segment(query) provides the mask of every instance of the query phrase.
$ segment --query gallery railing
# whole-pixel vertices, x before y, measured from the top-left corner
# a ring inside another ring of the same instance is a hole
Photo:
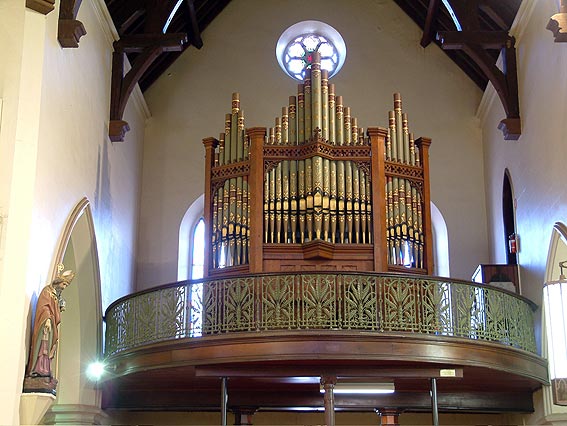
[[[105,355],[110,356],[145,345],[180,339],[204,338],[217,334],[313,330],[364,331],[377,333],[400,332],[463,338],[494,342],[536,353],[534,329],[534,305],[526,299],[497,288],[456,280],[399,274],[347,273],[286,273],[249,275],[233,278],[180,282],[131,295],[114,302],[106,312],[106,338]]]

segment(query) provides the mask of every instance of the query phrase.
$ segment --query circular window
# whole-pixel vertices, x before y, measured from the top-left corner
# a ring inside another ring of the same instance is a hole
[[[276,46],[276,56],[281,67],[287,75],[295,79],[302,81],[305,76],[305,70],[311,67],[313,57],[312,53],[318,51],[321,56],[321,68],[327,70],[330,78],[336,74],[341,68],[344,63],[346,55],[346,46],[342,37],[334,28],[320,21],[302,21],[288,28],[280,37]]]

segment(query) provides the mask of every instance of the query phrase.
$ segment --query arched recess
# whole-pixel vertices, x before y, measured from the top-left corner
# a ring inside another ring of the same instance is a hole
[[[504,173],[502,196],[502,211],[504,235],[505,252],[506,254],[507,264],[512,265],[517,265],[517,255],[515,252],[511,252],[509,244],[510,238],[512,235],[515,239],[516,234],[515,219],[515,207],[513,189],[510,174],[507,168]]]
[[[559,221],[553,227],[546,265],[542,314],[543,314],[542,347],[543,356],[548,359],[551,385],[543,387],[544,403],[544,412],[546,416],[552,416],[563,424],[567,419],[567,277],[567,226]]]
[[[204,208],[204,194],[201,194],[190,206],[187,210],[182,220],[179,228],[178,263],[178,268],[177,281],[183,281],[189,279],[192,261],[191,242],[191,236],[193,235],[193,231],[199,220],[203,216]]]
[[[60,335],[55,374],[58,381],[56,402],[47,413],[43,420],[47,423],[60,423],[63,419],[79,424],[99,424],[102,413],[101,408],[101,396],[96,384],[87,377],[86,372],[87,367],[91,362],[102,359],[102,311],[99,263],[92,213],[88,199],[84,198],[76,206],[71,213],[64,229],[54,264],[64,263],[65,269],[73,269],[76,274],[72,284],[61,294],[66,301],[66,308],[62,315],[60,327]],[[55,266],[53,274],[57,274]]]
[[[446,277],[450,277],[448,234],[446,223],[441,212],[433,202],[430,202],[432,230],[433,236],[432,235],[434,262],[434,275]]]

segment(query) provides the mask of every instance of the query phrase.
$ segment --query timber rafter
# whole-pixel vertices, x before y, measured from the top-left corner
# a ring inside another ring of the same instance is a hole
[[[123,141],[125,133],[129,130],[129,125],[123,118],[124,111],[128,100],[136,85],[155,60],[164,52],[180,52],[187,41],[187,34],[183,33],[164,34],[178,6],[178,1],[171,1],[145,0],[145,12],[148,16],[145,22],[143,34],[136,34],[124,36],[114,43],[114,49],[112,62],[111,95],[109,131],[110,140],[114,142]],[[124,56],[130,53],[137,53],[130,70],[124,75]]]
[[[517,140],[521,134],[521,124],[518,93],[515,39],[504,30],[495,30],[489,31],[480,29],[479,9],[493,13],[493,9],[486,5],[486,0],[451,0],[452,7],[463,29],[462,31],[439,31],[436,36],[441,43],[441,47],[445,50],[461,50],[471,58],[483,72],[493,85],[500,99],[507,117],[501,121],[498,127],[503,132],[505,140]],[[502,69],[498,68],[492,57],[487,51],[495,49],[500,50],[502,54]],[[436,0],[431,0],[430,5]],[[426,35],[424,31],[424,39]]]

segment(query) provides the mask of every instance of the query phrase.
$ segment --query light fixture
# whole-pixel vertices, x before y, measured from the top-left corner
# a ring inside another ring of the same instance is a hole
[[[334,385],[333,392],[335,394],[390,394],[395,392],[394,383],[370,383],[348,382],[338,382]],[[323,386],[320,386],[320,392],[323,393],[325,392]]]
[[[559,13],[553,15],[550,19],[546,27],[549,30],[553,33],[556,42],[567,42],[567,0],[561,0],[560,8]]]
[[[544,299],[548,332],[548,356],[551,382],[552,383],[554,403],[558,405],[567,405],[567,279],[564,273],[564,269],[567,268],[567,261],[563,261],[558,263],[560,270],[559,280],[547,282],[544,287]]]
[[[559,269],[560,267],[560,272],[559,281],[567,281],[567,279],[564,273],[564,269],[566,269],[567,267],[567,261],[562,261],[558,263]]]
[[[105,365],[103,362],[97,361],[89,364],[87,368],[86,373],[89,379],[93,381],[97,381],[101,379],[105,371]]]

